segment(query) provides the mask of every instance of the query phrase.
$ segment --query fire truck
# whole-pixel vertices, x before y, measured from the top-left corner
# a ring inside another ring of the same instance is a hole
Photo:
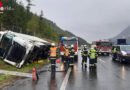
[[[72,44],[73,46],[74,44],[75,54],[75,59],[77,62],[78,58],[78,38],[76,37],[61,37],[60,40],[59,44],[60,48],[60,54],[63,61],[64,55],[65,51],[64,53],[65,44],[67,48],[70,49]]]
[[[103,55],[109,55],[111,53],[112,47],[112,42],[104,40],[105,41],[96,41],[95,43],[98,53],[98,54]]]

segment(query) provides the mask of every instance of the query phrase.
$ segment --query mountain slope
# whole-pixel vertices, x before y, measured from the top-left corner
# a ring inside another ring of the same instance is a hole
[[[119,34],[110,40],[113,40],[111,41],[116,42],[117,39],[123,38],[124,40],[124,38],[127,39],[127,43],[130,43],[130,26],[129,26],[125,29]]]
[[[17,32],[23,33],[31,35],[34,35],[41,38],[45,38],[58,42],[60,37],[63,36],[76,36],[68,31],[65,31],[63,30],[54,23],[52,23],[54,22],[43,17],[43,11],[41,11],[40,15],[37,15],[31,12],[30,9],[31,7],[30,6],[24,7],[22,3],[18,3],[17,0],[0,0],[1,1],[3,2],[4,7],[8,7],[6,6],[13,8],[14,10],[10,11],[12,10],[5,10],[3,14],[0,15],[0,24],[2,24],[2,30],[11,30]],[[86,41],[81,38],[80,37],[79,41],[82,45],[82,43],[86,43]],[[28,4],[29,6],[29,1]],[[80,41],[81,39],[81,43]],[[28,7],[30,8],[27,8]]]

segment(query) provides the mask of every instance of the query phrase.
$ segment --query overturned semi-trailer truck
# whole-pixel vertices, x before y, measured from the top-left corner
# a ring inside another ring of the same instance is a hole
[[[0,35],[0,55],[3,59],[6,62],[10,64],[19,68],[21,68],[24,64],[28,63],[32,63],[32,62],[40,59],[44,59],[47,58],[48,52],[49,52],[50,44],[50,43],[46,41],[36,37],[28,35],[16,33],[14,32],[8,31],[2,32],[1,30]]]

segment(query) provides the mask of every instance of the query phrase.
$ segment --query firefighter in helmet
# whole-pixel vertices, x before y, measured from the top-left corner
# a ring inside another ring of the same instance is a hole
[[[89,68],[92,69],[96,67],[95,65],[95,61],[97,54],[95,49],[93,48],[91,48],[89,54],[89,61],[90,59],[89,64]]]
[[[57,48],[55,44],[56,43],[52,43],[50,49],[50,56],[49,56],[51,64],[51,67],[54,67],[55,69],[56,65],[57,53]]]
[[[69,51],[69,66],[72,67],[73,67],[74,63],[74,58],[75,54],[74,45],[71,45],[71,47]]]
[[[67,45],[65,45],[64,50],[64,61],[63,59],[64,65],[67,69],[68,67],[69,61],[68,63],[69,59],[69,48],[68,50]]]
[[[85,64],[85,69],[87,66],[87,61],[88,53],[87,46],[85,45],[83,50],[81,51],[82,57],[82,68]]]

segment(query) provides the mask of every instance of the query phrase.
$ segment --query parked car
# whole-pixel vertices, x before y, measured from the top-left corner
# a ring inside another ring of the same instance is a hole
[[[130,45],[119,45],[115,46],[117,47],[117,61],[124,62],[130,62]]]

